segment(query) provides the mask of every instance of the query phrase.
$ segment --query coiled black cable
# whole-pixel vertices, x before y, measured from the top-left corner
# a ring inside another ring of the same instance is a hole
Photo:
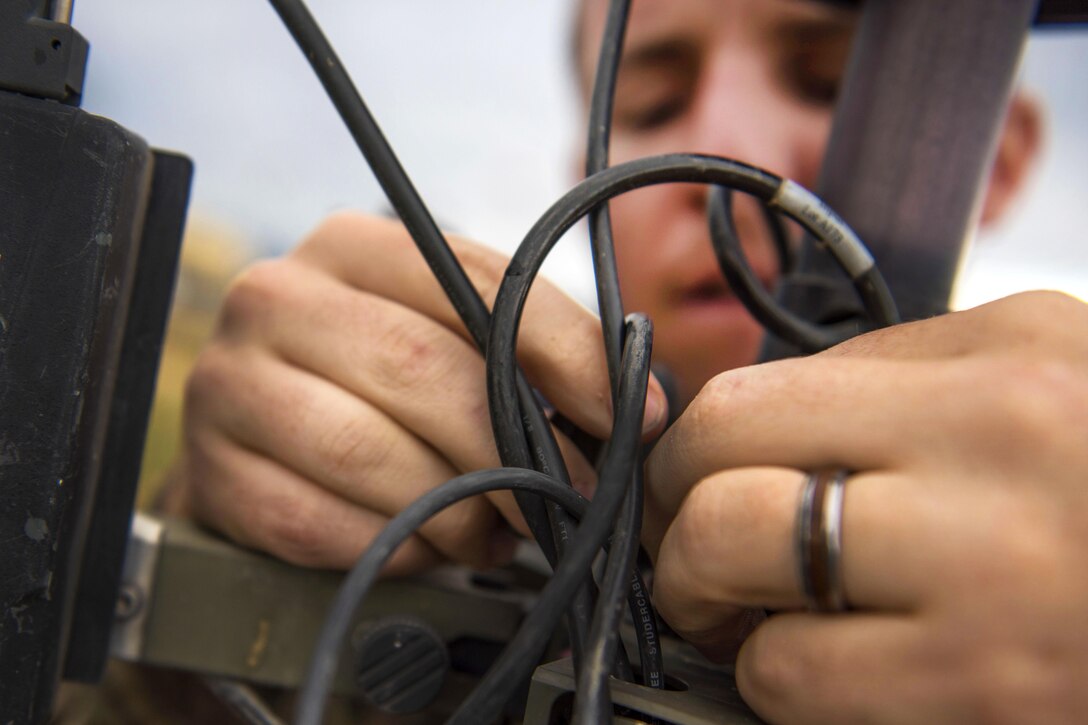
[[[722,271],[733,291],[755,318],[771,331],[806,352],[815,352],[832,346],[857,333],[854,329],[837,329],[818,326],[799,317],[777,304],[770,292],[763,287],[745,257],[733,222],[732,189],[715,186],[708,197],[708,218],[712,244]],[[845,236],[836,246],[831,246],[834,258],[851,277],[873,321],[881,327],[899,322],[898,312],[884,281],[869,257],[857,254],[858,249],[865,250],[859,241]],[[813,221],[814,211],[808,217],[794,209],[795,218],[811,231],[819,228],[828,239],[836,239],[836,232],[829,228],[830,210],[825,215],[821,209],[820,221]],[[773,204],[781,204],[780,195],[777,191],[765,205],[766,210]],[[852,234],[839,219],[838,226]],[[814,200],[813,195],[803,192]],[[801,192],[793,191],[795,197]],[[844,251],[843,245],[851,248]]]
[[[583,666],[577,677],[574,721],[575,725],[607,722],[612,716],[612,704],[608,687],[610,663],[614,660],[617,649],[621,648],[619,629],[624,593],[632,585],[632,575],[638,576],[635,564],[639,546],[643,500],[643,484],[640,467],[636,466],[633,471],[634,479],[628,487],[622,506],[615,522],[598,604],[591,624]],[[642,647],[639,652],[643,663],[643,682],[650,686],[664,687],[664,673],[647,673],[645,665],[652,659]],[[646,630],[639,630],[640,639]],[[661,653],[656,650],[657,660]],[[653,635],[656,640],[656,627]]]
[[[612,440],[614,444],[602,469],[602,479],[591,507],[570,487],[534,471],[517,468],[494,469],[464,474],[423,495],[390,521],[352,568],[340,588],[324,624],[296,708],[297,725],[320,725],[335,671],[339,647],[347,636],[353,614],[395,549],[431,516],[467,497],[499,489],[523,490],[553,500],[582,518],[576,542],[540,594],[539,600],[521,628],[480,684],[451,718],[450,723],[469,725],[492,721],[502,708],[514,686],[525,678],[537,661],[562,612],[610,530],[610,524],[626,492],[623,484],[634,470],[649,367],[650,323],[643,318],[634,320],[625,353]]]
[[[590,104],[585,172],[588,177],[608,167],[609,144],[614,98],[622,47],[631,0],[611,0],[600,48],[596,74]],[[610,217],[608,206],[604,204],[589,213],[589,231],[599,310],[607,362],[613,395],[615,397],[622,344],[624,311],[619,283]]]
[[[837,335],[832,331],[806,321],[777,304],[771,292],[765,289],[748,262],[743,250],[733,222],[732,190],[716,186],[711,192],[708,202],[708,217],[712,244],[722,272],[733,292],[761,324],[776,335],[795,345],[805,353],[828,348],[846,337],[846,333]]]
[[[354,612],[377,578],[382,567],[399,545],[413,534],[430,517],[463,499],[491,491],[507,489],[525,491],[556,502],[580,516],[584,513],[587,503],[576,491],[551,477],[528,469],[504,468],[472,472],[453,479],[417,499],[387,524],[359,559],[345,578],[324,621],[296,708],[296,724],[301,725],[320,725],[337,666],[339,646],[348,638]]]
[[[607,168],[614,99],[623,43],[631,0],[611,0],[602,37],[590,106],[586,158],[586,177]],[[624,313],[608,204],[603,204],[589,212],[589,234],[603,339],[612,397],[616,399],[624,330]],[[638,596],[646,588],[634,566],[640,520],[634,524],[634,547],[626,557],[631,561],[627,569],[633,572],[628,597],[634,621],[645,622],[644,627],[636,629],[642,681],[652,687],[664,687],[663,661],[660,648],[654,645],[658,639],[656,616],[648,609],[646,596]],[[622,584],[605,583],[594,617],[595,624],[588,637],[586,648],[590,674],[584,675],[601,687],[608,679],[603,666],[616,648],[614,622],[608,626],[597,626],[605,612],[619,612],[623,590]],[[641,481],[632,482],[632,494],[641,498]],[[576,660],[576,677],[583,676]]]
[[[639,439],[649,373],[652,327],[645,317],[632,314],[625,339],[614,419],[607,452],[593,500],[579,525],[571,546],[540,594],[538,601],[513,639],[482,680],[449,721],[452,725],[473,725],[480,722],[489,722],[498,714],[513,688],[527,677],[534,667],[565,603],[575,591],[610,532],[639,460]],[[508,299],[496,302],[490,339],[507,336],[517,324],[517,317],[499,316],[500,305],[504,308],[513,307],[519,300],[516,291],[503,293],[501,286],[499,295]],[[509,369],[493,365],[490,352],[488,358],[489,380]],[[521,249],[526,249],[539,240],[528,236]]]
[[[509,433],[520,418],[519,404],[514,383],[516,338],[521,314],[531,286],[547,254],[562,235],[580,218],[598,205],[626,191],[656,183],[695,182],[728,186],[752,195],[781,209],[783,213],[805,225],[805,213],[816,215],[818,223],[808,220],[820,240],[838,245],[837,252],[850,268],[880,277],[871,263],[866,267],[867,253],[850,230],[834,214],[824,214],[822,207],[813,208],[811,195],[790,182],[751,166],[727,159],[689,154],[671,154],[632,161],[606,169],[583,181],[553,205],[534,226],[511,260],[496,298],[488,341],[487,369],[489,401],[494,435],[503,457],[523,456],[526,452],[516,450],[525,443],[520,437]],[[565,576],[562,563],[553,576],[553,582]],[[481,707],[491,704],[483,698],[476,704]],[[601,688],[598,702],[608,696]],[[608,451],[617,442],[613,433]],[[604,487],[602,482],[597,495],[598,499]]]
[[[783,270],[788,267],[788,239],[774,211],[792,218],[825,243],[850,275],[878,325],[897,319],[890,293],[860,241],[827,207],[801,187],[743,163],[707,156],[675,153],[607,167],[608,131],[615,80],[629,0],[612,0],[594,94],[586,179],[556,202],[532,228],[508,267],[490,316],[334,53],[301,0],[270,0],[315,70],[391,202],[480,349],[486,353],[487,384],[493,431],[505,469],[463,475],[420,498],[387,526],[348,575],[320,637],[299,703],[299,723],[319,723],[341,643],[353,612],[393,549],[427,518],[464,497],[499,488],[512,488],[534,533],[556,570],[521,629],[450,721],[456,724],[493,720],[516,685],[528,676],[563,612],[571,612],[572,645],[585,653],[575,714],[581,722],[595,722],[611,717],[608,681],[619,645],[617,627],[625,587],[637,622],[653,622],[644,586],[632,566],[637,550],[641,503],[639,437],[647,387],[652,333],[649,321],[635,314],[625,327],[606,201],[626,191],[657,183],[690,182],[711,184],[753,195],[764,204]],[[615,419],[593,503],[587,506],[573,490],[551,428],[515,361],[517,332],[528,291],[547,253],[571,224],[589,213]],[[717,191],[709,209],[713,234],[727,275],[743,300],[747,266],[736,244],[727,197]],[[604,585],[591,625],[587,624],[588,596],[576,594],[589,578],[590,564],[611,533]],[[637,626],[644,683],[664,684],[655,633]],[[808,333],[813,347],[822,347],[838,338],[814,326]],[[566,510],[582,518],[572,539],[565,538],[572,526]],[[774,311],[774,305],[758,299],[749,307]]]

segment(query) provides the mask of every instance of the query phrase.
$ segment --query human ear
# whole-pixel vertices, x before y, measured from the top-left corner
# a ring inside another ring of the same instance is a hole
[[[981,215],[980,224],[985,226],[1000,220],[1020,193],[1039,154],[1042,142],[1044,120],[1041,106],[1038,100],[1020,91],[1016,91],[1010,103],[999,139]]]

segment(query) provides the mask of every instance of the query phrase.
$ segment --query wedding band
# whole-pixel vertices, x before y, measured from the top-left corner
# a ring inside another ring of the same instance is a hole
[[[836,612],[847,610],[842,574],[842,525],[844,486],[848,473],[845,469],[817,471],[809,474],[802,489],[798,512],[796,539],[799,577],[807,608],[811,611]]]

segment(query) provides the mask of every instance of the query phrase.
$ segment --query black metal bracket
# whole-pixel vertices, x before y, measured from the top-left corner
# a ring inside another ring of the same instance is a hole
[[[6,721],[36,723],[47,717],[60,675],[96,680],[106,655],[106,645],[132,507],[140,455],[175,269],[192,165],[184,158],[152,152],[142,140],[110,121],[64,104],[0,91],[0,265],[0,490],[0,539],[5,545],[0,561],[0,697]]]
[[[69,24],[41,16],[45,9],[38,8],[28,0],[0,0],[0,90],[10,91],[78,106],[80,102],[89,48],[86,40]]]
[[[920,3],[901,1],[868,3],[864,6],[816,191],[864,240],[885,277],[904,320],[921,319],[947,311],[953,285],[974,224],[1022,50],[1038,0],[960,0],[954,3]],[[790,310],[811,321],[826,324],[862,317],[848,280],[810,238],[805,239],[795,273],[783,281],[778,298]],[[763,360],[797,353],[769,336]]]

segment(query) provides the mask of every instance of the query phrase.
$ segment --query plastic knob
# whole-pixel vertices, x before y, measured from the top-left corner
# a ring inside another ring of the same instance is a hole
[[[443,685],[449,666],[449,657],[444,640],[428,625],[419,619],[389,616],[365,626],[355,640],[358,653],[356,683],[359,689],[370,704],[387,713],[410,713],[422,710],[432,703]]]

